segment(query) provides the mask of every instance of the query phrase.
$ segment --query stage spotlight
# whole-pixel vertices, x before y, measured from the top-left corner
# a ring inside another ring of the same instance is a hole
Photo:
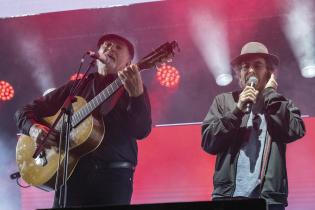
[[[178,85],[180,78],[180,76],[178,70],[174,67],[169,65],[163,64],[157,69],[156,77],[159,82],[162,86],[163,86],[171,88],[171,87],[175,87]]]
[[[14,90],[13,88],[8,82],[4,81],[0,81],[0,101],[6,101],[11,100],[14,96]]]
[[[315,77],[315,66],[313,65],[311,66],[307,66],[301,69],[302,76],[306,78],[311,78]]]
[[[315,17],[313,12],[315,9],[315,5],[313,1],[309,0],[301,0],[303,1],[291,0],[287,5],[288,15],[285,21],[284,27],[285,33],[290,43],[291,47],[299,65],[300,70],[303,77],[307,78],[311,78],[315,77],[315,52],[314,48],[315,44],[315,29],[314,25]]]
[[[231,74],[226,74],[222,73],[224,74],[219,74],[216,78],[216,83],[220,86],[225,86],[231,83],[233,79]]]
[[[209,70],[213,76],[215,80],[217,85],[221,86],[225,86],[231,83],[232,79],[233,79],[230,66],[229,49],[227,41],[227,32],[225,23],[222,19],[218,14],[211,14],[211,11],[207,11],[201,8],[199,9],[191,10],[190,17],[191,22],[190,23],[191,34],[192,38],[200,52]]]

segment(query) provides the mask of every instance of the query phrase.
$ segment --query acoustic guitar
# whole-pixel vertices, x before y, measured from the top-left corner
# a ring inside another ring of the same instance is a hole
[[[67,179],[71,176],[80,158],[96,149],[100,145],[105,133],[105,129],[104,122],[91,114],[95,109],[105,102],[120,89],[123,85],[121,80],[117,78],[97,95],[93,99],[88,102],[83,98],[75,95],[75,102],[72,104],[73,110],[71,125],[69,152],[68,173]],[[30,185],[34,186],[47,191],[50,191],[60,187],[63,175],[63,167],[65,156],[63,151],[59,153],[57,147],[43,148],[40,152],[38,156],[34,157],[34,153],[38,151],[37,145],[34,139],[27,135],[21,135],[18,140],[16,148],[16,160],[19,171],[24,181]],[[140,60],[137,64],[140,70],[148,69],[160,63],[171,61],[175,54],[175,49],[179,49],[176,40],[162,45]],[[59,116],[60,109],[55,115],[43,118],[42,121],[51,127],[57,120],[55,130],[60,131],[62,122],[57,116]],[[56,179],[58,173],[58,180],[56,185]],[[59,157],[61,167],[58,167],[59,163]]]

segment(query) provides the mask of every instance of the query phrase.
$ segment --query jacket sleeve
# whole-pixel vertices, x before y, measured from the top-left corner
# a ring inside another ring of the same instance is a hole
[[[238,130],[241,124],[244,113],[236,107],[233,111],[225,111],[224,107],[223,107],[225,103],[223,95],[218,95],[214,100],[202,124],[202,142],[201,147],[207,152],[211,154],[216,154],[228,148],[231,144],[234,138],[233,137]]]
[[[132,136],[138,139],[142,139],[148,136],[151,131],[152,124],[151,113],[151,107],[149,97],[146,88],[144,88],[144,93],[137,97],[130,97],[129,100],[129,104],[127,108],[127,115],[126,120],[127,126],[129,131]]]
[[[69,85],[66,85],[54,91],[43,97],[41,97],[24,106],[20,109],[16,111],[15,115],[15,119],[17,126],[18,129],[24,134],[29,135],[29,130],[34,123],[42,123],[41,120],[44,117],[50,116],[55,114],[60,108],[61,107],[63,102],[67,96],[69,91],[67,91],[67,89]]]
[[[293,105],[292,101],[287,99],[283,96],[278,93],[272,88],[268,88],[263,91],[265,109],[268,131],[274,141],[279,141],[284,143],[288,143],[297,140],[305,135],[305,126],[303,120],[302,120],[300,111],[297,107]]]

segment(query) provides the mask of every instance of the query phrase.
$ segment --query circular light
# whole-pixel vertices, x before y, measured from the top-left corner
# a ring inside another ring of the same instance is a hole
[[[0,81],[0,101],[6,101],[11,100],[14,96],[14,90],[13,88],[8,82],[4,81]]]
[[[301,73],[303,77],[307,78],[311,78],[315,77],[315,66],[313,65],[311,66],[307,66],[303,68],[302,67]]]
[[[174,87],[178,85],[180,78],[180,76],[178,71],[175,67],[169,66],[171,65],[162,64],[157,70],[156,76],[159,82],[162,86],[169,87]]]
[[[232,79],[232,75],[230,74],[221,74],[216,77],[216,81],[217,85],[221,86],[225,86],[231,83],[233,78]]]

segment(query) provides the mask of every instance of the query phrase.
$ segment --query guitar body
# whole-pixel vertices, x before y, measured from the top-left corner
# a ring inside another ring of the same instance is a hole
[[[47,191],[55,190],[55,185],[58,168],[59,156],[61,159],[61,166],[59,170],[59,179],[57,188],[61,186],[62,181],[64,157],[64,152],[58,153],[56,147],[52,147],[49,149],[44,149],[45,151],[47,163],[46,165],[37,164],[36,160],[33,157],[36,147],[35,141],[29,135],[21,135],[16,146],[16,160],[22,179],[31,185],[38,187]],[[67,180],[73,172],[76,165],[81,157],[95,150],[100,144],[105,134],[105,128],[103,120],[99,120],[92,115],[90,115],[77,126],[71,130],[70,135],[69,163],[68,166],[68,175]],[[73,106],[74,113],[88,103],[81,97],[76,96],[76,101]],[[43,121],[49,125],[52,125],[60,112],[60,110],[54,115],[43,119]]]

